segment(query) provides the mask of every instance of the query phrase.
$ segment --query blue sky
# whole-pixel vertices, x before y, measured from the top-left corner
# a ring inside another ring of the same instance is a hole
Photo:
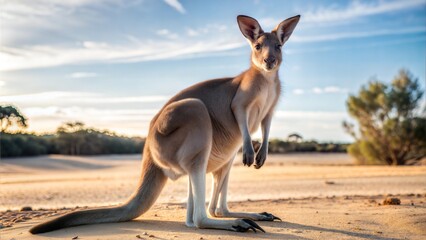
[[[29,118],[29,130],[41,133],[55,130],[62,122],[80,120],[91,126],[133,136],[146,134],[149,121],[167,99],[182,89],[197,82],[209,79],[237,75],[249,66],[250,48],[238,29],[236,17],[239,13],[257,18],[265,31],[270,31],[282,20],[298,14],[302,15],[301,21],[290,39],[283,48],[284,60],[280,70],[280,77],[283,84],[283,94],[272,124],[271,137],[285,138],[288,134],[296,132],[308,139],[313,138],[324,141],[351,141],[350,137],[342,131],[341,122],[349,119],[344,105],[348,95],[356,93],[362,85],[374,78],[389,83],[401,68],[409,69],[425,88],[426,73],[426,0],[376,1],[266,1],[260,0],[252,1],[116,0],[86,0],[66,1],[44,0],[24,0],[20,1],[1,1],[2,11],[0,18],[1,33],[0,62],[0,103],[13,103]]]

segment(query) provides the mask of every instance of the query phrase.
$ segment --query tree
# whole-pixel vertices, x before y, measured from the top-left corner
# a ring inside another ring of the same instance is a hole
[[[424,93],[417,80],[407,70],[401,70],[389,86],[379,81],[371,81],[367,86],[363,86],[357,95],[351,95],[346,103],[349,114],[357,121],[359,133],[355,130],[355,125],[344,121],[343,126],[347,132],[354,137],[356,141],[348,147],[349,154],[353,155],[360,164],[377,164],[400,165],[418,160],[426,156],[426,119],[425,115],[426,111],[425,106],[421,106],[422,97]]]
[[[299,142],[299,143],[303,141],[303,137],[299,134],[295,133],[293,133],[289,135],[288,134],[287,141],[292,142]]]
[[[65,123],[58,127],[57,131],[58,135],[58,140],[60,144],[61,153],[72,155],[80,155],[81,146],[84,144],[84,136],[87,131],[84,123],[76,121],[77,122],[69,122]]]
[[[16,124],[18,126],[23,128],[27,127],[27,119],[20,113],[18,109],[13,106],[9,105],[10,106],[0,106],[0,133],[6,132],[7,128],[11,126],[12,124]]]

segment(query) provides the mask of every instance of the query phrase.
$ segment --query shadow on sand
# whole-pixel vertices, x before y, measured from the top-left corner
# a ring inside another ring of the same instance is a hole
[[[179,221],[144,220],[129,221],[131,222],[91,225],[74,227],[38,235],[44,237],[61,239],[64,238],[71,238],[75,236],[83,237],[101,237],[104,235],[110,237],[121,235],[125,235],[129,237],[136,237],[137,234],[144,238],[149,238],[142,233],[146,232],[150,234],[155,231],[159,231],[163,232],[162,236],[154,235],[153,239],[169,239],[175,235],[183,234],[184,238],[190,237],[196,239],[202,236],[204,239],[208,239],[222,237],[228,237],[232,236],[239,237],[243,237],[247,239],[309,239],[298,236],[284,233],[276,233],[248,232],[242,233],[210,229],[199,229],[186,227],[183,222]],[[92,229],[96,226],[96,230]],[[166,238],[163,236],[168,234]]]
[[[310,239],[301,236],[278,232],[256,233],[252,232],[240,233],[220,230],[208,229],[187,228],[182,221],[142,220],[136,220],[130,222],[122,223],[102,224],[96,225],[96,230],[93,229],[95,225],[82,226],[60,230],[50,233],[39,235],[51,238],[63,238],[76,236],[85,237],[102,237],[102,235],[110,237],[117,235],[125,235],[129,237],[139,235],[143,237],[149,237],[142,235],[145,232],[150,233],[161,231],[163,236],[155,235],[155,239],[168,239],[173,236],[183,234],[183,237],[191,237],[198,238],[202,236],[204,239],[208,239],[221,237],[242,237],[246,239]],[[338,235],[345,235],[345,237],[350,237],[368,239],[388,240],[390,239],[397,240],[397,238],[389,238],[376,235],[351,231],[323,227],[313,226],[287,222],[262,222],[261,225],[266,228],[277,228],[298,231],[303,234],[303,231],[313,231],[318,233],[314,234],[320,238],[322,233],[327,232],[337,234],[336,237],[339,238]],[[166,238],[164,236],[167,234]]]

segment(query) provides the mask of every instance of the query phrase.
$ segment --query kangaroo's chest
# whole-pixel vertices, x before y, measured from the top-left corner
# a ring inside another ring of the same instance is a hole
[[[269,112],[273,110],[279,96],[279,92],[278,89],[279,87],[276,82],[269,84],[261,89],[254,100],[253,103],[249,109],[249,114],[248,119],[249,129],[251,133],[255,132],[259,127],[262,121]]]

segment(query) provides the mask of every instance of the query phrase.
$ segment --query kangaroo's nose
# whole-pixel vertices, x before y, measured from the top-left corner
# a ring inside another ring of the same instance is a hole
[[[265,63],[269,64],[273,64],[275,61],[275,57],[267,57],[269,58],[265,58],[264,61]]]

